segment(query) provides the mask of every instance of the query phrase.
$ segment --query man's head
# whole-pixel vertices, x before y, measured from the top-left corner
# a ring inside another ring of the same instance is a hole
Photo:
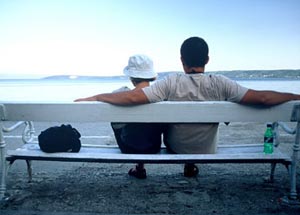
[[[204,67],[208,61],[209,60],[209,56],[208,55],[209,49],[207,43],[202,38],[196,37],[193,37],[186,39],[183,43],[180,50],[181,58],[183,65],[184,66],[190,68],[195,67],[193,68],[200,67]]]

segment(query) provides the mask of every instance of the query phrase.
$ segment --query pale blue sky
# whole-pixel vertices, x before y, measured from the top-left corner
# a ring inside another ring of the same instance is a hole
[[[182,71],[179,50],[183,40],[191,36],[201,36],[208,42],[210,49],[210,61],[206,68],[207,71],[226,70],[283,69],[300,69],[300,0],[154,0],[0,0],[0,77],[7,74],[29,74],[48,75],[65,74],[72,75],[121,75],[130,55],[137,54],[148,54],[154,61],[155,68],[158,72],[167,71]]]

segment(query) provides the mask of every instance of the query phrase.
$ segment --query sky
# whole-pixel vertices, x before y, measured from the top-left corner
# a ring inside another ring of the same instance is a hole
[[[300,69],[300,0],[155,0],[0,0],[0,77],[13,74],[20,75],[27,75],[32,74],[40,76],[55,75],[80,75],[101,76],[122,75],[129,57],[136,54],[146,54],[154,60],[154,67],[157,72],[172,71],[182,71],[182,66],[180,60],[180,47],[183,41],[192,36],[198,36],[204,38],[208,44],[210,60],[206,67],[206,71],[243,70],[296,69]]]

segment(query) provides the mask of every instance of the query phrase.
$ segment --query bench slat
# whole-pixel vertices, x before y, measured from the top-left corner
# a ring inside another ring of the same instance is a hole
[[[295,101],[287,102],[283,104],[270,107],[240,105],[235,103],[219,101],[213,101],[209,102],[162,102],[144,105],[125,107],[112,105],[100,102],[60,103],[3,103],[0,112],[1,120],[10,121],[35,121],[58,122],[180,122],[256,122],[290,121],[293,106],[299,102]]]
[[[25,159],[26,160],[41,160],[64,161],[93,162],[116,163],[134,163],[138,162],[151,163],[183,163],[187,162],[204,163],[239,163],[243,162],[248,163],[290,163],[292,158],[280,152],[280,150],[276,148],[273,154],[266,155],[262,152],[263,148],[262,144],[257,145],[257,144],[242,145],[238,146],[237,145],[223,146],[218,147],[218,152],[215,154],[168,154],[165,149],[162,149],[160,153],[156,154],[125,154],[121,153],[118,147],[82,147],[79,153],[45,153],[40,150],[38,144],[25,144],[23,147],[15,150],[8,150],[7,155],[8,155],[7,160]]]

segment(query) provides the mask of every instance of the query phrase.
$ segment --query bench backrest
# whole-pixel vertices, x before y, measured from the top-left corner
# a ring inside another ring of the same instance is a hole
[[[290,121],[294,107],[300,106],[300,101],[295,101],[287,102],[283,104],[269,107],[255,106],[247,106],[229,102],[224,102],[214,101],[212,102],[162,102],[150,104],[134,106],[117,106],[99,102],[59,103],[35,102],[30,103],[18,102],[8,102],[0,103],[0,117],[2,121],[36,121],[59,122],[188,122],[267,122],[281,121],[286,122]],[[299,116],[296,116],[296,120],[291,121],[299,121]]]

